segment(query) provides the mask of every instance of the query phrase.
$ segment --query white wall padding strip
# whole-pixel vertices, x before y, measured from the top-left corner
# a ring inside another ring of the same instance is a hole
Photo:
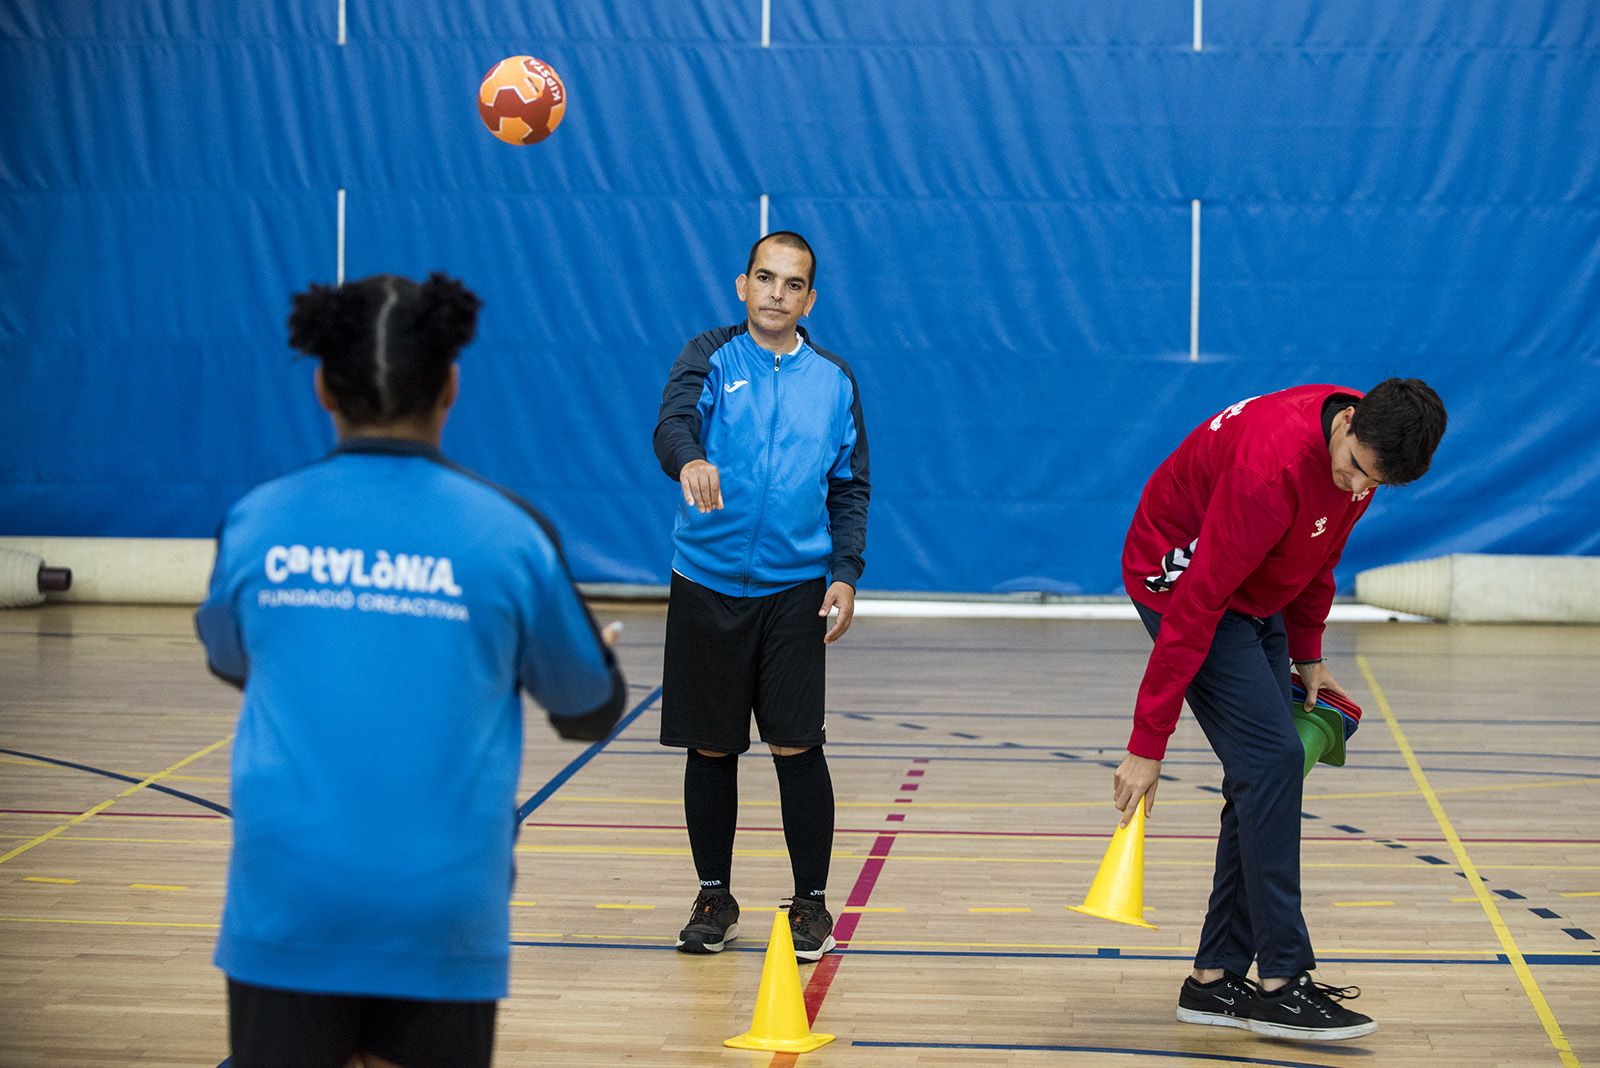
[[[113,603],[179,604],[196,605],[204,598],[215,554],[214,539],[31,537],[0,537],[0,547],[39,555],[48,566],[70,568],[73,574],[71,590],[50,594],[50,601]]]
[[[1356,576],[1356,599],[1375,606],[1460,622],[1551,622],[1600,623],[1600,557],[1457,554],[1418,562],[1386,566],[1364,571]]]

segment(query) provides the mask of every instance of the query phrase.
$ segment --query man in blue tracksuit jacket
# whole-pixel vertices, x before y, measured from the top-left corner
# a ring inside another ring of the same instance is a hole
[[[229,978],[231,1036],[235,1068],[281,1063],[342,1065],[358,1053],[409,1066],[489,1064],[495,1000],[507,994],[515,809],[523,741],[522,688],[543,706],[563,737],[602,738],[617,721],[626,692],[621,673],[574,586],[554,531],[529,505],[443,458],[438,436],[456,391],[455,353],[471,335],[478,303],[460,284],[438,275],[423,285],[389,275],[302,293],[290,321],[294,345],[318,357],[317,390],[339,429],[340,445],[319,463],[257,487],[231,509],[221,530],[216,566],[196,623],[213,671],[244,689],[232,758],[233,846],[216,961]]]
[[[748,312],[746,322],[709,331],[690,340],[674,364],[663,397],[653,445],[664,471],[681,485],[666,636],[661,742],[686,749],[685,816],[701,890],[677,946],[687,953],[716,953],[737,934],[738,907],[730,891],[732,851],[737,817],[737,756],[749,748],[751,711],[777,768],[785,835],[795,882],[789,922],[799,959],[815,961],[835,945],[825,894],[835,812],[832,785],[824,755],[824,647],[845,633],[853,614],[855,586],[862,571],[869,489],[867,437],[856,381],[843,359],[813,345],[797,321],[815,305],[815,255],[801,235],[783,230],[758,240],[735,287]]]

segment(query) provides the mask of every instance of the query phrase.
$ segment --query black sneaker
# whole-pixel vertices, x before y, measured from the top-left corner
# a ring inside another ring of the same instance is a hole
[[[789,910],[790,930],[797,958],[814,963],[837,945],[832,933],[834,922],[830,913],[820,904],[802,899],[790,898]]]
[[[701,954],[721,952],[725,944],[737,937],[740,911],[737,902],[728,891],[702,890],[696,898],[688,925],[678,934],[677,947],[680,952]]]
[[[1226,973],[1223,977],[1208,983],[1200,983],[1192,976],[1186,978],[1182,984],[1176,1016],[1180,1022],[1247,1029],[1251,1027],[1249,1020],[1258,1001],[1259,989],[1250,979]]]
[[[1303,972],[1278,990],[1270,993],[1263,991],[1255,1003],[1248,1026],[1252,1032],[1273,1037],[1318,1041],[1348,1039],[1373,1033],[1377,1026],[1371,1018],[1342,1006],[1338,1002],[1359,996],[1359,987],[1336,987],[1314,982],[1308,972]]]

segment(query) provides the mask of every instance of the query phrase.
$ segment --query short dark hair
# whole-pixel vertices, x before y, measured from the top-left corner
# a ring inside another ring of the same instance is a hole
[[[1405,484],[1417,480],[1429,469],[1434,452],[1446,430],[1447,416],[1443,403],[1436,392],[1420,379],[1389,378],[1375,386],[1356,404],[1350,431],[1359,441],[1373,449],[1382,479],[1387,484]]]
[[[451,363],[474,335],[481,301],[459,281],[436,271],[421,283],[395,275],[376,275],[335,286],[315,284],[294,297],[288,323],[291,347],[322,360],[323,381],[341,415],[355,426],[379,425],[427,414],[443,392]]]
[[[797,232],[789,231],[777,231],[760,237],[751,247],[748,258],[745,273],[749,274],[753,268],[758,251],[763,244],[771,240],[786,246],[803,250],[809,255],[811,263],[807,278],[808,290],[813,289],[817,263],[814,251],[805,238]]]

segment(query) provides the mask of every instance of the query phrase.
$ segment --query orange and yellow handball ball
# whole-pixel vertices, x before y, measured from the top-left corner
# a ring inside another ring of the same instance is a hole
[[[489,131],[498,139],[513,145],[531,145],[543,140],[553,133],[562,120],[566,109],[566,92],[560,77],[547,63],[530,56],[512,56],[495,64],[483,78],[478,95],[479,114]]]

